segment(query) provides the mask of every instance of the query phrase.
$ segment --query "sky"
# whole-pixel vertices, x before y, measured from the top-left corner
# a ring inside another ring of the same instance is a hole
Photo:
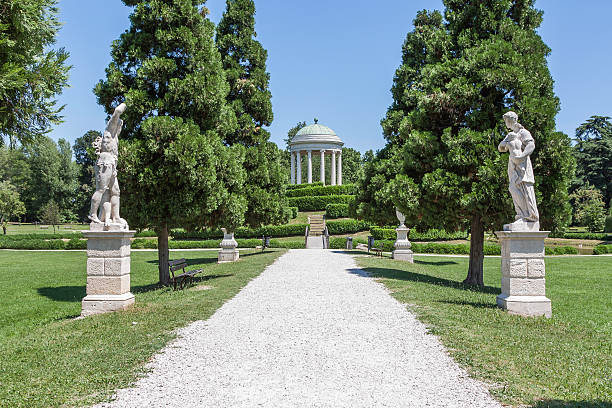
[[[333,129],[347,146],[364,152],[370,149],[377,150],[385,146],[380,123],[392,101],[390,91],[395,71],[401,63],[401,47],[418,9],[443,9],[442,0],[384,0],[375,2],[359,0],[311,0],[307,2],[282,0],[255,0],[257,38],[267,50],[274,119],[270,127],[271,139],[282,148],[288,130],[301,120],[311,124],[314,118]],[[552,51],[548,59],[550,71],[555,82],[555,92],[561,101],[561,110],[557,116],[557,129],[573,137],[577,127],[592,115],[612,116],[612,55],[610,48],[612,29],[609,18],[612,13],[612,2],[608,0],[536,0],[535,7],[544,10],[544,21],[538,32]],[[64,123],[53,128],[50,136],[54,139],[64,138],[72,142],[89,130],[104,130],[106,115],[92,91],[96,83],[105,77],[104,71],[110,61],[110,46],[129,26],[129,15],[132,9],[119,0],[59,0],[60,18],[64,25],[58,34],[56,47],[64,47],[70,54],[70,85],[59,98],[59,104],[65,104]],[[211,21],[218,22],[225,8],[225,0],[209,0],[206,5],[211,11]]]

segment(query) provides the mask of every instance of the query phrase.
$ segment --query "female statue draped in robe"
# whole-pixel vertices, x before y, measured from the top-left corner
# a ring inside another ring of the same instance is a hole
[[[509,182],[509,190],[513,200],[516,213],[515,222],[504,225],[504,230],[513,231],[525,230],[534,231],[539,231],[539,215],[537,207],[534,186],[535,180],[530,155],[535,150],[535,142],[529,131],[524,128],[518,121],[518,115],[510,111],[503,115],[506,126],[511,131],[498,146],[499,152],[509,152],[508,172]]]

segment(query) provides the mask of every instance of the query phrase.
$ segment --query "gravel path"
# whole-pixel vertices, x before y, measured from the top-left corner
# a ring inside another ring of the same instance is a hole
[[[401,304],[392,298],[384,287],[366,276],[349,255],[324,250],[292,250],[281,257],[215,313],[209,320],[196,322],[179,331],[179,338],[158,354],[150,364],[151,373],[137,382],[134,388],[118,391],[116,401],[98,407],[449,407],[501,407],[489,394],[484,385],[469,378],[448,355],[435,337],[426,333],[425,327]]]

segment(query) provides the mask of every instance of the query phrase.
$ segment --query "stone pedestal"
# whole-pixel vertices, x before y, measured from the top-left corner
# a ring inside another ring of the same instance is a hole
[[[87,248],[87,275],[86,296],[82,301],[82,316],[86,316],[126,309],[135,302],[134,296],[130,291],[130,265],[131,239],[136,231],[114,229],[112,230],[83,231],[83,235],[88,239]]]
[[[411,248],[411,244],[408,239],[408,232],[411,230],[402,224],[396,230],[397,236],[396,241],[394,244],[395,249],[392,253],[392,258],[397,260],[406,261],[412,263],[414,262],[413,257],[413,251],[409,248]]]
[[[501,261],[502,279],[502,293],[497,298],[498,306],[511,313],[526,316],[545,316],[550,318],[552,314],[551,307],[551,301],[545,295],[545,279],[544,240],[550,232],[546,231],[500,231],[496,232],[501,245],[502,257]]]
[[[234,237],[234,233],[227,233],[223,227],[222,230],[224,233],[224,237],[220,244],[221,249],[218,255],[218,263],[234,262],[239,259],[239,252],[237,248],[238,244]]]

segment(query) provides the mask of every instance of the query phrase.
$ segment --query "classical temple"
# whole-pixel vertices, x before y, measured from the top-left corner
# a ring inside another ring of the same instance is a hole
[[[291,184],[301,184],[302,176],[301,159],[302,155],[307,155],[307,181],[309,184],[313,182],[312,167],[312,156],[320,155],[322,164],[320,168],[320,181],[325,184],[325,154],[331,154],[331,185],[342,185],[342,148],[344,144],[334,131],[328,127],[317,123],[315,118],[315,123],[301,128],[289,144],[291,156]]]

